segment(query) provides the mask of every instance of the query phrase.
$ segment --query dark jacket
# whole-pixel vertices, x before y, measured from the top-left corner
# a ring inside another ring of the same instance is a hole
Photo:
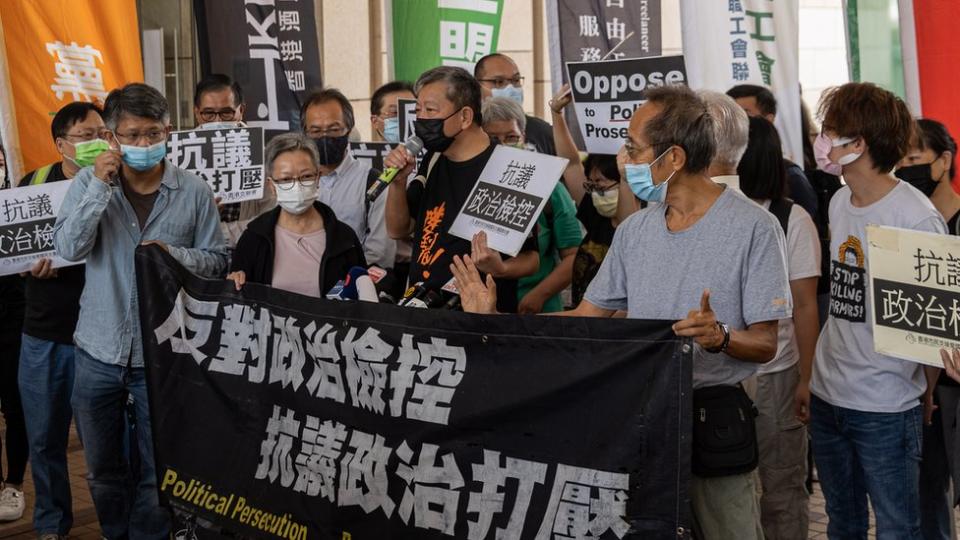
[[[362,246],[351,227],[339,221],[330,207],[315,201],[314,206],[322,217],[326,234],[326,246],[321,259],[319,278],[321,294],[325,294],[347,275],[350,269],[355,266],[367,267]],[[275,249],[274,235],[281,209],[277,208],[253,220],[241,236],[233,255],[231,271],[243,271],[246,276],[246,281],[269,285],[272,283]]]

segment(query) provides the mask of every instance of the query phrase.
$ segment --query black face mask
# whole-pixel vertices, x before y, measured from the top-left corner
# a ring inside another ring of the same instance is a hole
[[[414,123],[414,128],[416,136],[422,140],[425,148],[429,151],[434,152],[443,152],[451,146],[459,132],[453,136],[447,136],[444,132],[444,124],[446,120],[460,112],[459,110],[444,118],[426,119],[416,119]]]
[[[338,137],[320,137],[313,140],[316,145],[319,155],[319,163],[322,165],[337,165],[343,161],[349,142],[349,134]]]
[[[920,164],[900,168],[895,171],[895,175],[900,179],[910,184],[929,198],[935,190],[938,184],[932,177],[931,164]]]

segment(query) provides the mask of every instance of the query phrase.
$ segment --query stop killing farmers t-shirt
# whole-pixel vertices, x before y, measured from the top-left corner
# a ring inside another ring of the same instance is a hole
[[[942,234],[946,232],[945,222],[926,196],[902,180],[882,199],[866,207],[856,207],[851,203],[849,186],[843,186],[832,198],[829,210],[831,240],[830,295],[829,317],[818,340],[810,392],[832,405],[860,411],[887,413],[903,412],[919,405],[918,399],[927,387],[922,365],[875,352],[872,325],[873,312],[868,293],[867,225],[881,225]]]

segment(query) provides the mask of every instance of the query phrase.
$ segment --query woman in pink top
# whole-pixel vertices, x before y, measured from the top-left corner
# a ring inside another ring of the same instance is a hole
[[[274,138],[265,149],[266,167],[268,183],[276,192],[278,207],[251,222],[238,241],[228,278],[235,282],[238,290],[247,282],[259,283],[305,295],[320,297],[328,291],[355,266],[366,267],[363,249],[354,232],[349,226],[339,221],[331,208],[317,201],[318,189],[318,153],[314,142],[301,133],[287,133]]]

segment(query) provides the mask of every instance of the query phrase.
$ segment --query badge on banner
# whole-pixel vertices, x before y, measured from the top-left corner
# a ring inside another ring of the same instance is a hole
[[[960,347],[960,237],[881,226],[867,226],[869,272],[869,292],[873,316],[874,345],[876,352],[937,367],[943,367],[939,350]]]
[[[616,155],[628,136],[628,126],[634,111],[645,101],[643,95],[646,89],[667,85],[686,84],[687,79],[683,56],[667,56],[596,62],[568,62],[567,67],[576,114],[587,152],[592,153]]]
[[[265,183],[263,127],[238,127],[236,128],[182,131],[171,133],[167,145],[167,156],[174,165],[201,177],[210,187],[223,204],[262,199]]]
[[[469,241],[476,233],[484,231],[488,234],[488,246],[504,254],[516,256],[532,229],[564,170],[569,160],[498,144],[450,229],[450,233]]]
[[[29,271],[39,259],[51,258],[53,269],[82,263],[82,261],[72,262],[57,256],[53,243],[53,231],[58,213],[68,190],[71,185],[71,181],[61,181],[0,191],[0,275],[9,275]]]

